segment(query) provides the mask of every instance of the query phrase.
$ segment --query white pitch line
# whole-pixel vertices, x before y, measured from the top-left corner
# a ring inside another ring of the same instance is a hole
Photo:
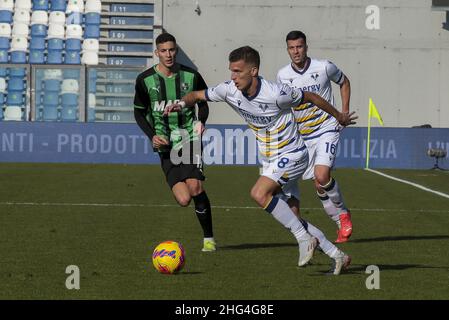
[[[383,176],[392,180],[404,183],[415,187],[425,191],[433,193],[442,197],[447,198],[449,199],[449,195],[423,186],[419,184],[415,183],[405,180],[394,177],[378,171],[372,169],[366,168],[364,169],[368,171],[382,176]]]
[[[140,207],[161,208],[168,207],[179,208],[179,205],[171,204],[145,204],[107,203],[61,203],[39,202],[0,202],[0,205],[7,206],[71,206],[94,207]],[[439,213],[449,213],[449,210],[440,210],[418,209],[375,208],[354,208],[350,211],[357,212],[355,211],[372,212],[416,212]],[[261,210],[261,208],[253,206],[232,206],[219,205],[210,207],[217,209],[233,209],[256,210]],[[304,207],[300,210],[322,211],[324,208],[316,207]]]

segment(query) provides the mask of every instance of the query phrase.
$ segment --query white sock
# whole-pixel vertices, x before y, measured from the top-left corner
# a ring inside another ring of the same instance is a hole
[[[335,206],[334,203],[330,200],[329,196],[325,193],[321,195],[318,191],[317,194],[321,202],[326,213],[337,225],[340,230],[341,224],[340,226],[339,211]]]
[[[297,240],[298,242],[310,239],[310,235],[296,216],[291,210],[287,203],[283,200],[277,197],[272,197],[271,201],[268,204],[264,209],[268,212],[272,214],[274,218],[282,224],[282,225],[290,230]]]
[[[338,211],[339,214],[343,213],[348,211],[347,207],[345,206],[344,201],[339,188],[337,181],[333,178],[331,178],[331,179],[326,185],[322,186],[321,187],[325,190],[327,195],[334,205]]]
[[[331,242],[327,239],[322,231],[309,222],[305,220],[301,219],[301,221],[304,227],[313,237],[317,238],[319,242],[319,246],[323,251],[325,254],[332,258],[335,258],[340,252],[340,250]]]
[[[204,241],[210,241],[215,242],[213,237],[206,237],[205,236]]]

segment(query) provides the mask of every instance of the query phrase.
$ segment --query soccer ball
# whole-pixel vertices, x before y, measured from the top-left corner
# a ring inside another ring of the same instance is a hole
[[[183,246],[179,243],[174,241],[166,241],[159,244],[155,249],[153,253],[152,258],[153,264],[157,271],[164,274],[171,274],[179,272],[183,268],[185,261],[185,254]]]

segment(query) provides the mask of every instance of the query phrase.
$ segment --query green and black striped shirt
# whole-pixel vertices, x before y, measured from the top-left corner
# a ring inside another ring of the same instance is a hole
[[[182,139],[182,129],[189,134],[190,141],[197,140],[198,138],[194,131],[194,122],[197,118],[195,112],[195,108],[184,108],[179,112],[172,113],[164,117],[163,113],[165,106],[178,102],[183,96],[192,91],[208,89],[203,77],[197,71],[180,64],[176,64],[173,76],[167,77],[156,70],[156,65],[141,73],[136,80],[134,104],[136,111],[144,112],[144,116],[150,127],[149,130],[144,130],[151,140],[154,135],[162,136],[170,142],[170,148],[178,148]],[[199,109],[199,120],[204,123],[207,119],[208,109],[207,104],[198,105]],[[157,151],[162,152],[169,151],[169,148],[161,148]],[[142,123],[138,124],[142,127]]]

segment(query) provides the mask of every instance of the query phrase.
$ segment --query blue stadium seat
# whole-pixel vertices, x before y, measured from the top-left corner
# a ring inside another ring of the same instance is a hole
[[[6,68],[0,68],[0,77],[4,77],[3,78],[7,76],[8,72],[8,69]]]
[[[63,93],[61,96],[61,104],[63,108],[66,107],[77,107],[78,105],[78,94],[68,93]]]
[[[59,116],[58,114],[58,110],[57,106],[49,105],[44,105],[42,109],[42,119],[45,121],[54,121],[58,120]]]
[[[22,91],[26,88],[25,87],[24,79],[20,77],[10,77],[7,88],[8,88],[8,91]]]
[[[48,39],[48,49],[51,50],[62,50],[64,47],[64,40],[59,38],[50,38],[52,39]]]
[[[33,24],[35,25],[31,25],[31,37],[46,37],[47,35],[47,26],[40,24]]]
[[[35,10],[39,10],[48,11],[49,7],[49,1],[47,0],[33,0],[32,3],[32,9]]]
[[[10,25],[13,21],[13,18],[12,11],[4,10],[0,10],[0,23],[10,23]]]
[[[11,51],[11,63],[15,63],[20,64],[26,63],[27,61],[26,51]]]
[[[50,7],[50,11],[66,11],[67,4],[66,0],[52,0],[51,3]]]
[[[63,78],[66,79],[75,79],[79,80],[80,76],[80,69],[63,69]]]
[[[70,121],[76,121],[77,119],[77,107],[63,107],[61,110],[61,120],[69,122]]]
[[[81,51],[81,40],[79,39],[75,39],[71,38],[66,40],[66,44],[65,48],[66,50],[75,51],[73,50]]]
[[[57,79],[47,79],[43,80],[43,89],[47,92],[54,92],[59,93],[59,92],[61,88],[61,81]]]
[[[45,90],[42,101],[45,108],[46,107],[57,107],[59,104],[59,94],[58,92],[46,91]]]
[[[0,49],[9,49],[10,47],[10,39],[6,37],[0,37]]]
[[[8,63],[9,59],[8,52],[8,50],[2,49],[0,49],[0,63]]]
[[[62,50],[51,50],[49,49],[47,53],[47,63],[50,64],[62,64],[63,60]]]
[[[100,25],[101,21],[101,17],[99,13],[95,12],[90,12],[85,14],[85,24],[88,25]]]
[[[99,39],[100,37],[100,26],[98,25],[85,25],[84,34],[84,38],[86,39],[90,38]]]
[[[45,46],[46,46],[45,42],[45,38],[41,37],[32,37],[30,41],[30,49],[39,50],[45,50]]]
[[[26,68],[11,68],[10,67],[9,72],[10,77],[25,77],[26,73]]]
[[[81,64],[80,51],[76,50],[67,50],[65,53],[64,63],[67,64]]]
[[[44,64],[45,62],[45,57],[44,50],[41,50],[31,49],[29,55],[29,63],[34,64]]]
[[[3,120],[3,103],[4,105],[3,101],[2,104],[0,106],[0,120]]]
[[[0,92],[0,109],[1,109],[5,102],[5,97],[4,93]]]
[[[95,120],[95,108],[91,107],[88,107],[87,110],[87,121],[90,122],[94,122]]]
[[[24,102],[23,97],[23,92],[21,91],[12,91],[8,90],[7,99],[7,104],[10,105],[15,106],[19,106],[23,105]]]

